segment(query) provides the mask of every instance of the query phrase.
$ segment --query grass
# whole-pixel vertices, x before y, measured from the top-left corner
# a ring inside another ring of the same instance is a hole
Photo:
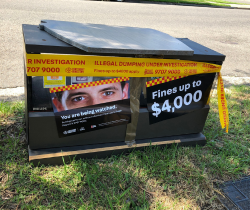
[[[25,142],[24,123],[24,102],[6,103],[0,103],[0,209],[175,209],[223,209],[217,199],[216,192],[219,193],[218,185],[228,180],[240,178],[249,174],[250,164],[249,152],[250,144],[250,86],[236,86],[226,90],[230,117],[230,127],[228,135],[220,128],[216,97],[212,98],[210,103],[211,107],[204,131],[208,143],[203,147],[178,147],[174,144],[169,148],[160,148],[156,146],[147,147],[144,151],[136,151],[118,156],[114,156],[104,159],[90,159],[74,160],[69,164],[65,164],[61,166],[43,166],[35,167],[28,162],[27,146]]]

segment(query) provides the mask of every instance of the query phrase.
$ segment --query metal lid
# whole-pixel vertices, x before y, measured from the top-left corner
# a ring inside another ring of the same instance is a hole
[[[167,34],[153,29],[132,27],[118,26],[112,26],[97,24],[80,23],[52,20],[41,20],[40,29],[43,30],[59,39],[80,49],[90,53],[106,53],[129,54],[139,54],[162,55],[178,55],[193,56],[194,51],[186,45],[177,39]]]

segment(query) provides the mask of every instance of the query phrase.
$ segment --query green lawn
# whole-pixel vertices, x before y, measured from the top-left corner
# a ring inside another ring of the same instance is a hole
[[[156,146],[151,146],[142,151],[134,151],[130,153],[103,159],[79,160],[60,166],[43,166],[35,167],[28,163],[27,146],[24,142],[25,138],[24,128],[24,102],[6,103],[0,102],[0,209],[175,209],[221,209],[221,205],[217,199],[216,193],[220,193],[218,187],[224,181],[241,177],[249,174],[250,158],[250,86],[237,86],[226,90],[230,119],[230,126],[228,134],[220,128],[216,96],[211,99],[211,109],[203,132],[207,138],[207,145],[203,147],[178,147],[174,144],[169,148],[160,148]]]

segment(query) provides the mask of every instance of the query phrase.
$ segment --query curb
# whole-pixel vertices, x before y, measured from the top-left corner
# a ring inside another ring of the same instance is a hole
[[[242,5],[242,7],[232,6],[231,7],[221,6],[204,5],[194,4],[190,4],[174,3],[160,2],[137,0],[115,0],[115,2],[133,3],[139,3],[154,4],[171,5],[187,6],[204,7],[216,8],[233,9],[241,9],[250,10],[250,5]],[[101,1],[99,0],[86,0],[89,1]],[[105,0],[108,1],[112,1],[110,0]],[[233,4],[228,4],[231,5]],[[235,5],[234,3],[233,5]],[[244,7],[245,6],[247,7]]]

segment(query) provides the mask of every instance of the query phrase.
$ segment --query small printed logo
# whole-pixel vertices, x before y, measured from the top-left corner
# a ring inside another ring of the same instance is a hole
[[[59,76],[51,76],[51,78],[50,76],[51,80],[59,80]]]
[[[71,68],[69,67],[64,70],[68,73],[70,73],[71,72]]]
[[[67,133],[72,133],[76,132],[76,129],[71,129],[73,130],[68,130]]]
[[[149,74],[153,74],[153,69],[145,69],[144,74],[144,75]]]
[[[80,131],[84,131],[85,129],[86,128],[82,127],[81,126]]]
[[[72,73],[84,73],[84,68],[73,68],[72,71]]]
[[[91,125],[91,128],[95,128],[97,126],[95,125]]]
[[[76,81],[88,81],[88,77],[76,77]]]
[[[64,131],[63,134],[66,135],[67,133],[67,131]]]

